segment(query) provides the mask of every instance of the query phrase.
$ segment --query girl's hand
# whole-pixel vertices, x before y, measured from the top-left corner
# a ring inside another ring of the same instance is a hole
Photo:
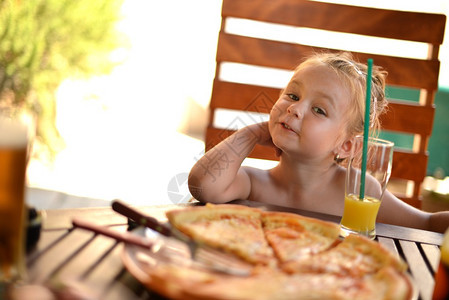
[[[246,129],[250,131],[250,134],[254,135],[258,137],[258,144],[265,146],[273,147],[274,148],[276,152],[276,156],[278,157],[282,154],[282,150],[276,147],[273,142],[269,131],[268,122],[261,122],[263,123],[259,123],[247,126]]]

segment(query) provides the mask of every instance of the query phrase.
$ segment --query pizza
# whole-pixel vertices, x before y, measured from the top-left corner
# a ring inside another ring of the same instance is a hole
[[[411,299],[413,288],[406,271],[408,265],[377,242],[363,237],[351,235],[343,240],[339,237],[339,225],[286,212],[269,212],[240,205],[227,204],[217,205],[209,204],[205,206],[191,207],[167,212],[167,218],[172,226],[194,239],[225,252],[251,265],[256,271],[247,276],[234,276],[230,274],[220,273],[207,268],[198,268],[187,264],[161,263],[153,264],[145,270],[147,275],[144,283],[153,290],[171,299]]]
[[[227,252],[232,253],[251,263],[258,264],[271,264],[275,262],[274,259],[273,251],[265,238],[261,220],[262,211],[243,206],[235,205],[229,205],[219,206],[221,209],[215,209],[216,206],[207,205],[203,207],[192,207],[181,210],[168,211],[167,216],[171,225],[195,240],[209,245]]]

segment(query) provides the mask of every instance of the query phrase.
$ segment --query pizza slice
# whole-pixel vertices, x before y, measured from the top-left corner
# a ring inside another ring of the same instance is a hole
[[[262,212],[262,221],[267,241],[273,249],[276,256],[280,263],[281,268],[288,272],[292,271],[289,266],[303,260],[307,260],[311,256],[324,251],[333,246],[339,238],[339,226],[336,224],[306,217],[291,213],[273,212]]]
[[[320,273],[335,274],[342,276],[356,277],[360,278],[368,274],[374,274],[385,267],[391,267],[400,272],[404,272],[407,267],[406,263],[395,256],[378,243],[361,236],[353,235],[349,235],[343,241],[333,248],[310,257],[308,260],[298,261],[291,263],[288,267],[291,272],[312,273]]]
[[[215,205],[209,204],[202,207],[193,207],[180,210],[176,210],[167,212],[167,217],[171,225],[195,240],[235,255],[252,264],[274,266],[276,262],[273,252],[271,248],[266,241],[261,221],[261,210],[244,206],[227,204],[223,205]]]

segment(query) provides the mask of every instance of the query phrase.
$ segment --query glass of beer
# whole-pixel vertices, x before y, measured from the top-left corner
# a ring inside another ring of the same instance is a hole
[[[362,176],[363,142],[363,136],[356,136],[349,159],[346,172],[344,210],[340,225],[341,227],[340,235],[345,237],[351,234],[356,234],[363,235],[373,240],[376,234],[375,228],[376,220],[382,198],[391,174],[392,162],[394,143],[386,140],[370,137],[367,142],[366,165],[364,176]]]
[[[0,293],[11,284],[25,280],[26,275],[25,260],[25,194],[26,168],[27,168],[28,154],[29,147],[32,134],[33,122],[31,122],[30,114],[24,113],[24,109],[6,107],[0,107],[0,286]]]

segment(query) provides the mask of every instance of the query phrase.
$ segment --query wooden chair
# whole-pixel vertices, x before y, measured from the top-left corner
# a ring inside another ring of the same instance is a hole
[[[206,151],[231,134],[234,130],[216,127],[217,112],[222,108],[232,111],[248,111],[268,114],[280,93],[280,87],[265,86],[261,83],[242,83],[229,78],[223,79],[222,72],[225,63],[233,63],[286,70],[293,70],[302,59],[316,51],[328,50],[332,51],[345,50],[337,48],[331,39],[327,45],[318,47],[302,44],[302,37],[297,37],[295,41],[273,40],[266,37],[246,36],[242,33],[230,33],[226,25],[232,20],[252,20],[264,25],[271,24],[286,25],[290,31],[293,27],[319,29],[328,31],[424,43],[429,48],[424,58],[401,57],[402,53],[398,51],[392,55],[351,51],[358,60],[364,62],[369,58],[373,58],[375,64],[381,66],[388,71],[387,85],[415,89],[419,91],[419,102],[401,101],[390,99],[390,109],[382,120],[382,130],[410,134],[414,137],[413,149],[396,149],[394,153],[392,179],[402,179],[414,183],[413,192],[409,195],[397,195],[403,200],[416,207],[421,207],[420,194],[421,184],[426,174],[428,158],[427,147],[432,130],[434,115],[434,96],[438,87],[438,80],[440,63],[438,59],[439,47],[442,44],[446,19],[445,15],[380,9],[298,0],[223,0],[222,13],[222,25],[219,35],[216,59],[216,75],[214,80],[210,105],[210,117],[205,139]],[[257,146],[249,157],[276,160],[273,149]],[[237,116],[231,123],[243,122]]]

